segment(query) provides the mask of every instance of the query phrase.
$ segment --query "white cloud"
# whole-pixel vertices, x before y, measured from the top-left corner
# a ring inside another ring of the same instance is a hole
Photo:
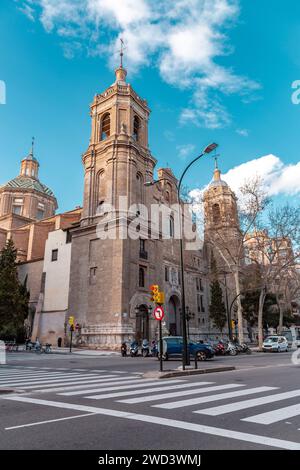
[[[127,45],[126,66],[132,72],[142,66],[152,63],[158,68],[163,79],[168,83],[178,87],[185,88],[190,91],[190,101],[181,112],[181,123],[191,122],[199,126],[218,128],[230,124],[231,119],[221,100],[221,95],[238,94],[244,97],[260,87],[257,83],[237,74],[231,69],[217,63],[218,58],[230,54],[232,50],[227,33],[228,29],[237,19],[239,12],[239,0],[165,0],[161,2],[154,0],[24,0],[21,5],[33,14],[30,9],[35,8],[46,31],[55,32],[66,40],[75,41],[77,50],[81,40],[83,46],[89,49],[88,54],[106,54],[112,65],[116,64],[116,52],[119,48],[119,38],[123,37]],[[69,51],[75,49],[70,46],[63,48]]]
[[[249,131],[246,129],[236,129],[236,133],[243,137],[248,137],[249,135]]]
[[[246,162],[236,166],[220,176],[226,182],[235,193],[240,201],[244,199],[240,191],[241,186],[249,179],[259,177],[262,182],[264,190],[268,196],[293,196],[300,195],[300,163],[285,165],[280,158],[272,154],[270,154]],[[203,194],[209,185],[200,188],[196,188],[189,193],[193,201],[193,209],[200,219],[203,215]]]
[[[262,179],[265,190],[269,196],[279,195],[290,196],[300,194],[300,187],[299,183],[300,179],[300,163],[285,165],[280,158],[271,154],[255,159],[251,160],[235,167],[227,172],[222,177],[237,194],[240,188],[246,180],[257,176]]]
[[[195,145],[191,144],[185,144],[181,145],[178,145],[176,148],[179,158],[183,159],[184,160],[190,156],[195,149]]]

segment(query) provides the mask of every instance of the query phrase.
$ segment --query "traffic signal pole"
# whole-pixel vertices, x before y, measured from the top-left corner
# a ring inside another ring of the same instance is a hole
[[[73,325],[71,325],[70,328],[71,335],[70,340],[70,347],[69,352],[72,353],[72,347],[73,331]]]

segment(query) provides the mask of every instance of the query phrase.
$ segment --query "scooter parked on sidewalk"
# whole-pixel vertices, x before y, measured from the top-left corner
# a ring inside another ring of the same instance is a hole
[[[130,356],[132,357],[136,357],[138,355],[139,349],[138,344],[136,340],[135,340],[131,343],[130,348]]]
[[[232,356],[236,356],[238,354],[238,350],[236,344],[230,341],[229,341],[225,350],[225,354],[231,355]]]
[[[150,353],[150,348],[149,341],[147,339],[143,339],[142,344],[141,350],[143,358],[144,357],[149,357]]]

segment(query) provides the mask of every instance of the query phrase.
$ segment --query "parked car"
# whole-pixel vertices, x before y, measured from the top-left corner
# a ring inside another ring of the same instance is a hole
[[[269,351],[270,352],[280,352],[284,351],[287,352],[289,348],[288,341],[284,336],[280,336],[274,335],[273,336],[269,336],[264,340],[263,345],[263,351],[265,352]]]
[[[300,336],[299,334],[296,338],[296,347],[299,348],[300,346]]]
[[[177,356],[182,357],[183,345],[183,338],[179,336],[170,336],[163,338],[163,359],[167,361],[169,357],[173,356],[173,357]],[[197,343],[188,339],[188,348],[190,355],[194,357],[197,356],[197,360],[206,360],[214,357],[214,351],[212,347],[208,344],[204,343]]]

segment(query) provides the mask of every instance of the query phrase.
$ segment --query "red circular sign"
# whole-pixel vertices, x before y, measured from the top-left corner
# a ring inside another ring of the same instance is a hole
[[[155,308],[154,312],[154,316],[156,320],[161,321],[164,317],[164,311],[163,307],[159,306]]]

